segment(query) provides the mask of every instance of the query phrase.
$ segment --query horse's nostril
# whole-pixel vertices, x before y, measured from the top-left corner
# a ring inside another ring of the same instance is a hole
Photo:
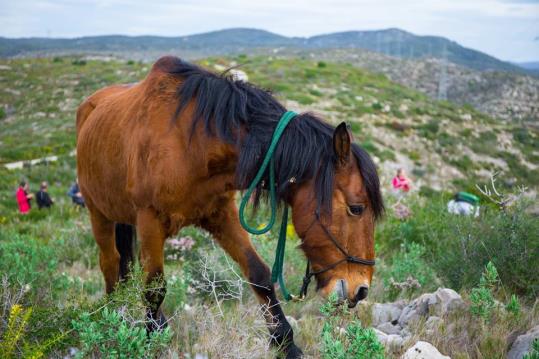
[[[368,286],[366,285],[362,285],[357,289],[356,298],[354,298],[358,301],[360,301],[366,298],[368,294]]]

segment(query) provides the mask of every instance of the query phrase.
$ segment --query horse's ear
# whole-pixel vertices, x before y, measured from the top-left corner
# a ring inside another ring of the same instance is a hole
[[[333,144],[334,150],[338,165],[346,165],[350,161],[351,153],[351,136],[346,123],[342,121],[342,123],[338,125],[334,132],[333,137]]]

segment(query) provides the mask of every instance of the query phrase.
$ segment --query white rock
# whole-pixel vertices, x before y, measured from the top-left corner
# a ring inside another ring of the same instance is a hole
[[[471,121],[472,119],[472,115],[468,113],[464,114],[463,113],[460,117],[462,120],[467,121]]]
[[[230,72],[234,81],[248,82],[248,75],[243,71],[235,69],[231,69]]]
[[[520,359],[526,354],[530,351],[532,343],[534,339],[539,338],[539,325],[532,328],[527,332],[525,334],[518,336],[514,343],[512,345],[507,355],[507,359]]]
[[[433,345],[427,342],[422,341],[418,341],[415,345],[408,349],[400,359],[452,359],[448,356],[443,356]]]
[[[404,302],[399,301],[394,303],[377,303],[373,305],[372,310],[372,325],[376,327],[383,323],[388,322],[392,322],[398,320],[404,307]]]

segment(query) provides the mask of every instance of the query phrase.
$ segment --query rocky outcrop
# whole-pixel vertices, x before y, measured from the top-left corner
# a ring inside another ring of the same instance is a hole
[[[478,71],[461,66],[438,59],[431,58],[408,60],[395,58],[372,52],[354,49],[337,49],[333,51],[311,51],[313,57],[331,61],[347,62],[371,71],[383,73],[393,81],[420,91],[433,98],[440,99],[445,99],[461,105],[470,104],[479,110],[492,116],[508,120],[516,119],[536,121],[539,117],[539,78],[512,72],[490,71]]]
[[[445,288],[439,288],[436,292],[424,294],[411,302],[404,308],[398,320],[398,324],[403,327],[409,324],[410,322],[419,320],[422,317],[426,317],[430,315],[442,316],[452,311],[464,307],[464,302],[460,295],[451,289]]]
[[[426,293],[407,303],[401,300],[393,303],[376,303],[371,307],[372,315],[372,325],[378,338],[381,342],[389,351],[394,353],[399,352],[408,345],[411,338],[412,328],[411,330],[410,325],[422,319],[425,319],[425,329],[427,333],[434,333],[443,322],[442,318],[452,312],[460,309],[464,307],[464,302],[460,295],[451,289],[445,288],[440,288],[432,293]],[[448,358],[444,356],[420,356],[433,353],[424,344],[420,344],[414,351],[407,351],[408,355],[406,358]]]

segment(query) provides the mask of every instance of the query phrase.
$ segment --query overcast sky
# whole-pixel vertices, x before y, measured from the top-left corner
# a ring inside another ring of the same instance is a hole
[[[421,35],[440,35],[456,41],[461,44],[509,61],[539,61],[539,0],[339,0],[333,1],[311,0],[163,0],[0,0],[0,36],[9,37],[74,37],[92,35],[115,34],[140,35],[144,34],[173,36],[191,34],[232,27],[250,27],[263,29],[287,36],[305,36],[349,30],[369,30],[396,27]]]

